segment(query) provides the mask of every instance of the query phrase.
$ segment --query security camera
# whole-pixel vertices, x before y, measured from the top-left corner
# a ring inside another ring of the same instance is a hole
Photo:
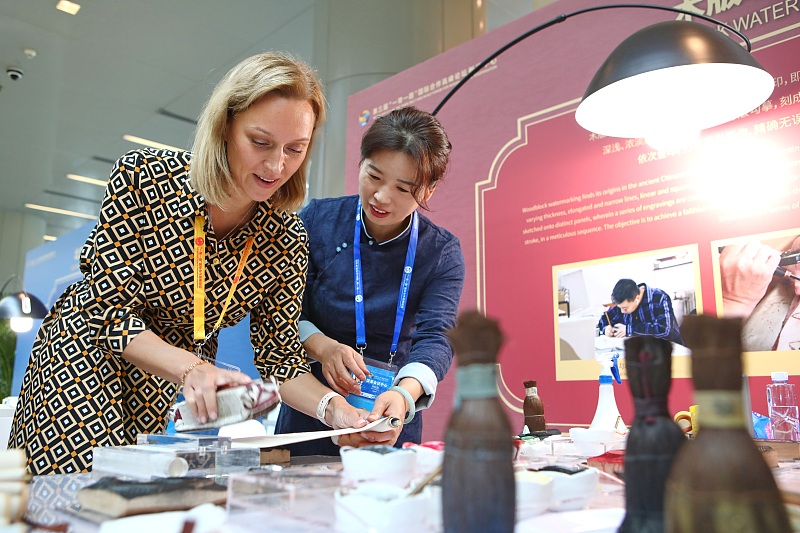
[[[10,79],[15,81],[20,79],[23,77],[24,73],[22,69],[18,67],[12,66],[6,68],[6,73]]]

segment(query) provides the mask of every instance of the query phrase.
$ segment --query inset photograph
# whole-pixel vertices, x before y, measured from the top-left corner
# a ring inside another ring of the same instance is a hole
[[[800,272],[800,228],[765,234],[745,236],[712,242],[712,256],[715,285],[716,307],[718,316],[731,317],[741,317],[744,321],[742,340],[744,352],[800,350]]]
[[[579,365],[571,363],[579,360],[600,364],[608,354],[615,353],[624,359],[624,342],[627,337],[646,335],[669,340],[673,345],[673,356],[690,355],[680,332],[680,323],[685,315],[696,314],[700,306],[699,270],[696,244],[683,247],[664,249],[629,255],[553,267],[556,337],[556,362],[560,379],[578,379],[591,378],[598,368],[597,364]],[[624,369],[624,361],[620,360],[620,367]]]

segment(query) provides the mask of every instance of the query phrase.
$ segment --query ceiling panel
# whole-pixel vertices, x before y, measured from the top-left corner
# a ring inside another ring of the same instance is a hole
[[[287,50],[313,64],[315,0],[78,0],[82,7],[75,17],[55,10],[56,0],[0,0],[0,185],[0,209],[24,211],[23,203],[32,202],[88,213],[97,213],[103,189],[65,179],[68,172],[106,180],[113,160],[137,146],[121,139],[125,132],[180,147],[189,147],[194,125],[159,113],[162,109],[193,120],[219,78],[241,58],[267,49]],[[531,11],[530,0],[490,0],[487,5],[491,28]],[[56,236],[85,224],[87,220],[41,213],[47,224],[47,233]],[[24,69],[24,78],[14,82],[5,75],[6,67],[13,65]],[[24,48],[36,49],[36,58],[26,58]]]

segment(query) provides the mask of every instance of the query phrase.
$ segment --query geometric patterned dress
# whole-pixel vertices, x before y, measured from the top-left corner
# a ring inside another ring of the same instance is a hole
[[[190,153],[147,149],[129,152],[117,161],[109,180],[98,222],[81,250],[80,267],[84,278],[68,287],[43,322],[34,343],[21,388],[8,446],[26,450],[29,471],[35,475],[85,472],[91,469],[93,447],[133,444],[138,433],[152,433],[165,429],[167,413],[177,394],[177,385],[142,371],[120,355],[136,334],[148,329],[172,345],[193,351],[193,228],[195,216],[206,217],[206,332],[210,331],[220,316],[248,236],[256,237],[242,275],[221,327],[233,326],[250,312],[250,333],[255,365],[263,379],[272,374],[280,383],[310,371],[297,331],[308,258],[307,232],[296,214],[273,211],[269,201],[261,202],[251,222],[232,236],[218,241],[209,223],[205,201],[193,188],[189,179]],[[217,339],[213,335],[204,346],[204,355],[216,357]]]

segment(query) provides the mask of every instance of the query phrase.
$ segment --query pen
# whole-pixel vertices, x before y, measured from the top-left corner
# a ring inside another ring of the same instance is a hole
[[[791,273],[786,269],[780,266],[778,266],[775,271],[773,275],[777,277],[785,279],[785,278],[789,278],[800,281],[800,276],[795,275]]]

